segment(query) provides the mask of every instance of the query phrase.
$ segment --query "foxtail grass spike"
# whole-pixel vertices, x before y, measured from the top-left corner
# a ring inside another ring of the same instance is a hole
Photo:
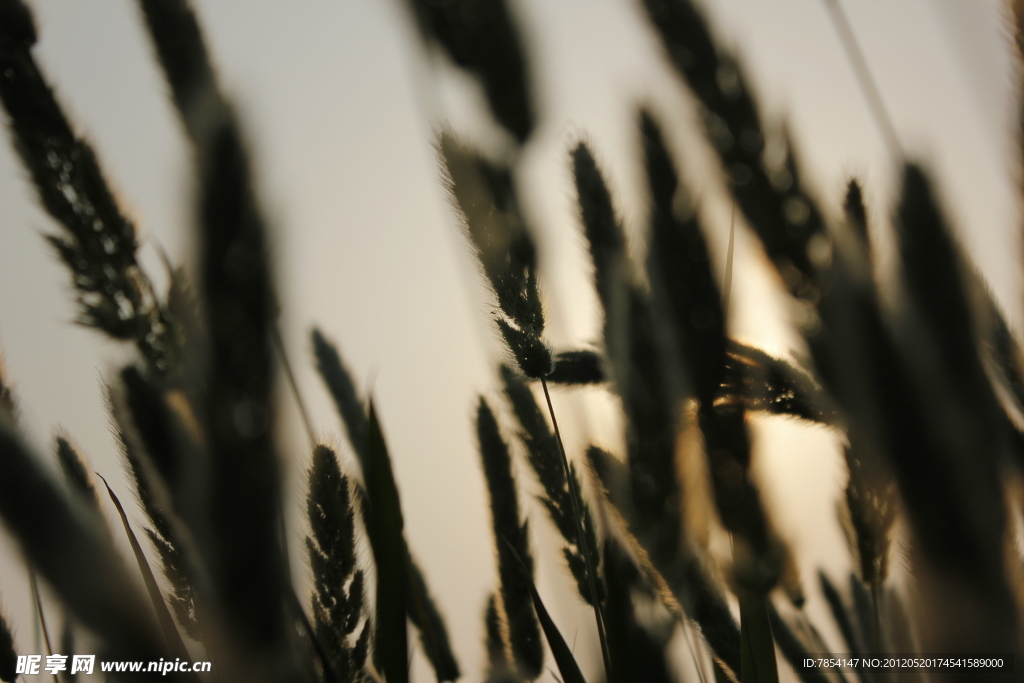
[[[604,311],[604,339],[609,369],[627,417],[627,448],[631,473],[632,499],[641,528],[650,530],[656,537],[644,539],[644,532],[639,534],[654,555],[671,554],[677,549],[682,530],[680,494],[674,458],[676,426],[676,404],[681,398],[675,370],[669,371],[663,365],[665,344],[648,299],[634,284],[628,268],[624,238],[605,181],[588,148],[580,143],[572,153],[581,218],[593,261],[595,283]]]
[[[480,79],[494,116],[520,143],[525,142],[535,125],[533,98],[523,46],[510,8],[506,0],[456,0],[452,2],[438,3],[427,0],[408,0],[424,37],[441,45],[455,63]]]
[[[403,531],[403,517],[390,459],[372,400],[368,412],[368,468],[364,474],[370,511],[367,521],[367,530],[377,569],[377,585],[374,645],[374,661],[388,683],[408,683],[407,663],[408,653],[406,619],[407,587],[406,552]]]
[[[640,126],[651,198],[651,243],[648,269],[651,275],[654,303],[670,313],[682,358],[698,404],[698,412],[719,512],[725,526],[751,548],[740,552],[743,561],[736,562],[737,572],[759,585],[758,591],[772,586],[777,577],[780,549],[770,530],[758,493],[749,476],[749,447],[742,403],[728,404],[718,400],[726,375],[728,343],[720,292],[712,271],[706,241],[696,212],[691,205],[688,216],[680,217],[676,207],[680,190],[679,178],[658,126],[649,114],[642,112]],[[761,616],[755,600],[751,599],[752,613]],[[750,631],[751,635],[760,637],[762,632]]]
[[[96,510],[101,510],[96,490],[90,477],[82,456],[69,439],[63,436],[57,436],[55,440],[58,460],[65,477],[71,489],[81,495],[83,500]]]
[[[332,398],[348,434],[349,440],[364,472],[368,466],[368,424],[364,405],[351,378],[350,373],[343,363],[336,348],[319,330],[313,329],[311,336],[317,369]]]
[[[509,663],[506,650],[506,639],[504,635],[496,597],[493,593],[488,596],[487,605],[484,618],[486,639],[485,644],[487,655],[487,669],[486,678],[488,683],[501,683],[515,680],[514,674]]]
[[[929,181],[922,169],[910,163],[905,169],[897,223],[909,311],[902,319],[901,342],[908,385],[920,388],[913,393],[924,433],[907,433],[913,425],[891,423],[892,433],[923,442],[910,452],[893,449],[891,456],[905,506],[918,531],[923,549],[935,560],[976,588],[994,627],[1002,619],[1012,619],[1005,602],[1007,594],[1002,540],[1006,524],[998,473],[1000,453],[1006,453],[1011,437],[1010,427],[993,392],[979,357],[971,306],[965,289],[961,261]],[[958,415],[956,422],[928,419],[939,410]],[[891,371],[885,377],[895,379]]]
[[[500,432],[496,419],[485,400],[481,398],[478,405],[476,425],[479,450],[489,494],[493,533],[497,543],[498,566],[501,599],[508,625],[514,664],[519,675],[528,680],[536,679],[543,671],[543,653],[537,621],[531,606],[529,580],[533,570],[533,561],[530,553],[527,524],[521,521],[516,487],[509,450]]]
[[[706,639],[719,658],[734,672],[740,669],[740,634],[724,600],[698,560],[685,551],[681,542],[683,531],[681,492],[675,462],[675,439],[678,427],[676,406],[682,398],[680,383],[673,380],[680,368],[667,368],[663,359],[672,356],[661,321],[656,320],[649,301],[633,283],[622,233],[607,186],[590,150],[581,143],[573,152],[574,170],[581,218],[595,268],[595,285],[605,314],[604,333],[609,375],[622,400],[627,422],[628,477],[629,486],[614,485],[609,491],[621,511],[626,511],[628,522],[653,563],[692,618],[700,624]],[[597,471],[605,466],[618,467],[614,458],[596,457]],[[593,462],[600,449],[590,449],[588,456]]]
[[[189,563],[182,538],[182,526],[176,519],[165,482],[152,464],[148,449],[149,442],[161,450],[172,446],[162,439],[171,437],[162,430],[148,430],[146,443],[132,416],[137,415],[152,415],[139,400],[129,402],[133,374],[129,369],[122,372],[125,391],[123,397],[112,386],[108,392],[108,403],[123,469],[141,506],[153,525],[144,531],[160,558],[164,575],[170,588],[167,599],[178,623],[189,637],[198,641],[203,638],[198,619],[198,601],[195,588],[194,564]],[[146,397],[135,392],[136,399]]]
[[[196,541],[210,569],[211,582],[237,647],[277,672],[293,671],[297,664],[287,644],[288,569],[280,536],[281,510],[277,456],[270,427],[273,423],[273,351],[269,333],[276,311],[263,222],[255,198],[247,154],[231,108],[219,92],[198,23],[186,0],[140,0],[147,28],[195,154],[198,200],[200,289],[205,317],[202,326],[207,337],[201,406],[210,455],[209,490],[217,492],[206,507],[209,517]]]
[[[651,274],[654,307],[659,307],[670,313],[681,357],[698,403],[698,413],[718,511],[726,528],[750,546],[753,558],[736,566],[741,573],[754,568],[753,573],[765,575],[750,579],[769,587],[774,584],[772,562],[773,542],[757,491],[749,476],[750,445],[744,420],[744,405],[717,402],[725,375],[727,348],[724,314],[719,289],[712,272],[706,242],[695,211],[690,206],[690,216],[682,220],[674,205],[681,184],[658,126],[649,114],[641,113],[640,129],[651,199],[651,244],[648,269]],[[659,335],[654,317],[637,306],[637,314],[646,316],[647,340],[639,336],[633,352],[637,370],[643,369],[642,378],[655,378]],[[667,386],[662,403],[671,402]],[[666,415],[660,419],[671,426],[671,418]],[[648,414],[638,406],[635,415]],[[760,615],[751,599],[752,613]],[[663,468],[666,477],[671,470],[666,464]],[[674,448],[673,442],[660,448]],[[653,351],[643,352],[645,344]]]
[[[651,198],[650,220],[651,240],[648,270],[651,274],[656,303],[660,298],[674,321],[682,358],[693,384],[693,391],[698,401],[705,406],[713,404],[723,379],[726,350],[725,323],[719,288],[712,272],[706,241],[694,207],[689,207],[689,216],[680,219],[675,207],[681,189],[678,176],[660,130],[650,114],[644,111],[641,115],[641,135]]]
[[[4,0],[2,12],[5,20],[0,28],[0,99],[8,115],[13,142],[33,181],[45,210],[63,227],[63,233],[47,237],[72,274],[79,300],[81,324],[97,328],[113,338],[134,342],[145,359],[160,373],[169,373],[177,359],[176,328],[136,259],[138,243],[134,225],[123,213],[107,185],[92,148],[74,132],[30,53],[36,37],[30,14],[20,0]]]
[[[573,170],[581,220],[588,243],[594,267],[595,287],[604,312],[604,334],[605,350],[610,366],[607,370],[616,383],[623,382],[622,377],[615,375],[626,361],[624,357],[627,352],[625,336],[628,323],[628,286],[630,275],[624,236],[604,179],[590,150],[584,143],[579,143],[572,152]]]
[[[197,597],[186,567],[186,561],[181,550],[153,528],[148,528],[144,531],[160,557],[162,570],[171,590],[167,598],[178,624],[188,637],[198,642],[204,639],[199,623]]]
[[[598,353],[584,350],[559,352],[554,356],[552,370],[545,378],[549,383],[567,385],[587,385],[603,383],[606,379],[601,359]]]
[[[503,365],[500,370],[505,392],[520,427],[520,438],[526,448],[527,460],[545,491],[541,501],[566,544],[563,550],[569,568],[576,581],[580,597],[593,606],[594,602],[589,589],[588,564],[584,558],[571,497],[571,489],[566,478],[558,443],[530,389],[514,371]],[[592,556],[591,565],[598,567],[597,543],[593,519],[582,499],[579,504],[584,530]],[[575,469],[570,468],[576,491],[581,489]],[[604,598],[601,592],[602,582],[597,580],[598,602]]]
[[[438,146],[446,175],[446,183],[454,204],[464,220],[464,228],[499,304],[494,319],[506,344],[524,374],[535,379],[546,376],[552,369],[551,353],[542,338],[545,324],[537,277],[536,249],[522,213],[510,169],[490,162],[448,133],[441,133]]]
[[[206,135],[225,118],[230,116],[225,99],[219,91],[215,72],[212,67],[199,24],[187,0],[139,0],[144,20],[175,104],[192,144],[202,145]]]
[[[701,634],[715,655],[731,673],[740,670],[740,632],[725,597],[702,560],[697,555],[680,553],[678,548],[665,556],[650,555],[649,561],[640,563],[651,582],[666,589],[683,609],[688,617],[699,626]],[[624,517],[626,524],[631,528],[642,528],[629,502],[627,493],[629,476],[628,469],[609,453],[592,445],[586,452],[588,463],[601,482],[610,501]],[[642,544],[627,530],[619,530],[628,537],[633,537],[632,548],[643,548]],[[682,618],[680,614],[666,603],[675,616]]]
[[[195,153],[198,199],[200,289],[208,338],[203,419],[210,450],[210,489],[217,493],[210,502],[209,532],[198,540],[209,565],[213,584],[238,645],[283,671],[293,669],[297,664],[288,653],[286,620],[288,569],[279,532],[282,511],[278,460],[273,437],[273,350],[270,331],[277,313],[263,219],[256,200],[247,151],[230,105],[220,93],[197,20],[186,0],[140,0],[146,26]]]
[[[612,667],[608,646],[603,605],[600,591],[597,586],[599,564],[592,526],[587,524],[584,517],[584,509],[575,473],[568,461],[546,379],[542,379],[541,384],[553,428],[565,479],[568,484],[569,494],[583,561],[586,569],[586,576],[597,628],[606,676]]]
[[[913,164],[904,167],[902,194],[897,216],[897,224],[905,281],[914,303],[936,340],[947,345],[942,351],[953,369],[957,369],[976,358],[974,329],[961,260],[929,179],[922,168]]]
[[[914,307],[919,314],[928,334],[934,338],[938,353],[962,391],[970,391],[972,395],[986,396],[991,393],[979,359],[972,308],[968,298],[970,294],[962,260],[929,179],[921,167],[909,163],[904,169],[902,196],[897,215],[897,224],[905,282]]]
[[[165,394],[158,383],[134,366],[128,366],[121,371],[120,378],[124,393],[124,405],[155,472],[172,494],[182,486],[181,477],[183,446],[175,429],[174,421]]]
[[[212,501],[211,533],[206,546],[215,585],[223,600],[233,631],[246,647],[270,657],[284,656],[284,594],[287,572],[278,531],[281,512],[279,464],[273,438],[273,353],[269,332],[275,308],[262,221],[255,209],[246,154],[236,128],[224,124],[213,131],[204,147],[200,206],[202,281],[210,343],[205,402],[205,421],[211,455],[211,489],[217,493]]]
[[[845,491],[845,501],[850,514],[850,525],[853,531],[851,554],[857,562],[859,575],[864,582],[872,586],[880,585],[887,577],[892,530],[897,518],[898,499],[895,485],[890,470],[878,464],[872,454],[866,453],[854,434],[844,452],[849,478]]]
[[[370,630],[369,622],[364,620],[363,572],[356,569],[354,510],[351,499],[348,479],[342,474],[334,452],[325,445],[316,445],[308,475],[307,511],[312,535],[305,540],[314,582],[313,609],[314,634],[329,659],[328,663],[339,683],[347,683],[361,680],[367,651],[357,648],[364,631]]]
[[[787,142],[780,137],[777,142],[784,152],[769,159],[765,157],[767,137],[759,107],[739,61],[717,45],[702,13],[691,0],[644,0],[644,5],[671,63],[704,107],[704,125],[728,179],[728,186],[747,221],[758,234],[792,295],[813,302],[820,294],[820,286],[808,247],[812,239],[824,233],[824,220],[817,206],[802,185],[798,167]]]
[[[0,611],[0,679],[6,683],[14,683],[15,679],[18,675],[16,672],[17,668],[17,657],[12,630],[6,616]]]
[[[364,474],[369,471],[369,426],[363,402],[337,349],[319,330],[314,330],[311,335],[318,371],[328,389],[345,426],[351,444]],[[461,673],[451,648],[445,623],[431,596],[423,574],[410,554],[406,552],[408,568],[406,575],[408,581],[406,606],[409,611],[408,616],[420,633],[425,652],[440,681],[457,679]],[[372,513],[368,506],[365,512],[369,518]],[[364,503],[368,503],[364,494]]]

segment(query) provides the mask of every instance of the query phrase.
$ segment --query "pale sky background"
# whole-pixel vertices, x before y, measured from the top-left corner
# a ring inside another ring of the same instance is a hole
[[[488,321],[488,300],[441,188],[431,139],[442,123],[483,142],[488,126],[471,83],[427,55],[397,0],[200,0],[196,4],[224,85],[236,102],[251,145],[263,206],[271,224],[286,343],[318,431],[340,443],[342,431],[312,366],[307,333],[315,323],[338,342],[355,376],[374,391],[395,464],[410,543],[445,614],[466,681],[478,680],[482,669],[482,609],[495,581],[486,497],[470,419],[480,391],[497,400],[493,364],[501,355]],[[526,153],[522,178],[540,246],[551,339],[559,346],[583,346],[599,338],[584,242],[575,215],[567,150],[581,136],[590,141],[611,180],[620,210],[632,230],[642,225],[644,211],[634,143],[637,103],[653,102],[707,215],[713,248],[723,264],[729,212],[703,162],[708,152],[692,131],[693,112],[632,0],[521,0],[513,4],[527,36],[532,72],[539,94],[541,127]],[[931,165],[957,232],[1019,331],[1021,326],[1014,73],[1001,0],[845,0],[845,6],[903,143]],[[191,204],[185,144],[130,0],[32,0],[42,37],[35,54],[80,132],[93,142],[112,185],[145,239],[144,260],[157,281],[163,280],[152,244],[162,244],[177,262],[189,261]],[[57,229],[39,208],[5,134],[0,145],[0,341],[31,438],[48,456],[54,429],[65,428],[125,501],[132,499],[119,472],[101,398],[101,381],[127,357],[123,349],[72,323],[76,312],[68,276],[41,237]],[[797,141],[806,172],[827,211],[836,212],[850,174],[864,180],[872,218],[883,241],[892,207],[894,172],[821,0],[709,0],[704,3],[725,42],[740,53],[774,123],[786,121]],[[757,421],[757,466],[779,527],[797,550],[807,579],[820,564],[841,571],[847,551],[831,519],[844,475],[831,437],[781,420]],[[737,239],[733,332],[783,354],[795,343],[752,240],[740,229]],[[566,637],[594,672],[592,619],[576,597],[541,511],[525,497],[539,562],[538,583]],[[293,566],[303,575],[301,504],[308,451],[291,398],[281,385],[281,452],[287,461]],[[555,408],[564,414],[567,448],[577,456],[591,439],[615,447],[606,399],[557,391]],[[0,599],[15,622],[22,651],[35,652],[25,573],[12,546],[0,551]],[[433,680],[419,656],[414,679]],[[524,476],[524,495],[537,491],[531,477]],[[58,612],[51,608],[51,629],[58,631]]]

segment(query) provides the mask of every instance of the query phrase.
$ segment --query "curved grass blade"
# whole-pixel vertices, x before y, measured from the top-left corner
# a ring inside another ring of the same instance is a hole
[[[527,582],[537,616],[559,670],[565,683],[587,683],[573,656],[572,651],[565,641],[546,609],[527,568],[508,539],[501,538],[518,564]]]
[[[124,655],[125,659],[158,659],[164,654],[156,628],[111,542],[110,536],[93,515],[87,514],[82,503],[66,495],[15,433],[7,421],[0,419],[0,513],[7,527],[18,540],[29,563],[45,578],[80,622],[110,646],[112,656]]]
[[[406,552],[403,534],[403,521],[399,497],[388,452],[373,403],[371,398],[368,413],[368,466],[365,472],[367,495],[372,513],[367,515],[367,530],[377,569],[377,584],[375,650],[375,658],[388,683],[404,683],[408,682],[407,661],[406,590]]]
[[[173,618],[165,603],[153,572],[138,540],[131,527],[122,505],[104,477],[96,473],[103,482],[108,494],[120,517],[144,582],[159,623],[165,642],[170,654],[185,661],[191,662],[191,658],[177,629]],[[189,679],[198,681],[198,677],[185,675]]]

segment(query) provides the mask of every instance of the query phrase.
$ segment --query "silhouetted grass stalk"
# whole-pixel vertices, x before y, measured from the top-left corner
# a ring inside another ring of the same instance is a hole
[[[575,478],[571,472],[558,425],[546,380],[542,378],[540,380],[557,442],[562,465],[569,486],[572,503],[573,514],[584,560],[587,564],[588,586],[590,591],[606,674],[613,670],[609,653],[603,613],[596,583],[597,569],[594,565],[593,560],[584,531],[579,494],[576,488]]]

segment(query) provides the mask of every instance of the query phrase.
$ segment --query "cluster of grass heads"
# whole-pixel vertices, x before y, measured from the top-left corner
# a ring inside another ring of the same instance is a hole
[[[484,672],[461,671],[441,615],[404,536],[402,509],[383,430],[372,402],[356,387],[335,346],[318,330],[311,334],[315,360],[358,461],[346,474],[333,448],[311,442],[306,550],[314,585],[308,600],[295,593],[285,545],[272,383],[283,357],[265,232],[234,110],[219,88],[195,17],[185,0],[139,0],[140,9],[193,153],[199,250],[193,288],[186,270],[169,266],[169,291],[159,292],[138,262],[136,232],[107,187],[94,153],[68,122],[32,55],[35,26],[23,0],[0,0],[0,95],[14,144],[59,232],[48,239],[73,276],[83,324],[137,347],[138,360],[108,379],[106,398],[127,475],[149,523],[144,532],[160,565],[155,572],[114,491],[97,485],[69,436],[53,444],[65,481],[56,480],[20,434],[16,397],[0,375],[0,515],[19,542],[31,572],[47,582],[70,616],[62,647],[70,652],[76,628],[90,635],[108,659],[211,659],[217,681],[408,681],[410,621],[438,680],[532,681],[553,670],[567,683],[585,678],[534,583],[534,549],[518,492],[516,453],[540,484],[539,503],[559,535],[565,566],[594,617],[606,681],[681,681],[672,652],[683,630],[695,679],[763,683],[779,680],[778,653],[804,682],[851,680],[844,672],[800,668],[806,655],[830,651],[805,613],[793,557],[774,527],[751,469],[750,413],[773,413],[826,426],[842,436],[849,476],[843,507],[856,569],[844,586],[823,573],[817,579],[848,652],[1021,652],[1016,585],[1021,569],[1008,521],[1014,510],[1003,476],[1024,463],[1024,438],[1012,415],[1024,412],[1020,349],[992,298],[958,251],[925,168],[905,158],[896,224],[900,249],[899,296],[879,297],[862,192],[852,180],[839,222],[807,190],[785,134],[767,127],[738,59],[717,43],[702,13],[688,0],[643,0],[667,59],[701,105],[702,123],[735,207],[754,231],[795,306],[809,355],[803,368],[730,339],[722,289],[708,255],[704,225],[654,114],[642,109],[635,117],[649,202],[646,260],[631,259],[613,198],[591,148],[579,142],[570,153],[579,211],[603,316],[601,349],[555,349],[547,342],[533,231],[520,204],[516,165],[537,124],[523,45],[504,0],[408,1],[422,35],[480,81],[495,120],[508,131],[512,149],[503,159],[490,158],[446,131],[436,141],[452,201],[494,297],[493,320],[509,354],[497,371],[509,411],[479,399],[475,428],[490,501],[497,582],[481,616],[488,661]],[[622,408],[625,452],[565,452],[550,385],[612,392]],[[905,519],[915,591],[895,591],[888,570],[896,519]],[[100,509],[103,488],[118,512],[146,591],[139,593]],[[731,561],[719,567],[696,525],[719,524],[731,541]],[[14,640],[0,616],[0,681],[16,680]],[[708,477],[687,482],[681,464],[696,436]],[[686,497],[705,485],[713,508],[704,520],[689,519]],[[852,675],[867,683],[899,677],[863,669]],[[973,681],[974,672],[959,670],[935,678]],[[363,536],[372,552],[366,561],[357,550]]]

